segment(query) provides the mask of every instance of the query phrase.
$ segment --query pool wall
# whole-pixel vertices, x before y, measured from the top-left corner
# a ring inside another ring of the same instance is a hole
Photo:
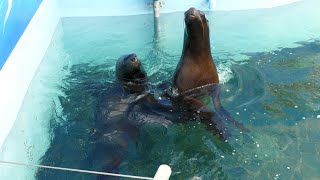
[[[31,19],[35,13],[40,4],[41,4],[42,0],[30,0],[26,1],[10,0],[0,0],[0,70],[7,59],[18,41],[21,36],[26,28]]]
[[[88,2],[87,0],[70,0],[66,1],[62,0],[59,0],[60,8],[62,17],[89,16],[117,16],[128,15],[143,14],[152,13],[152,9],[147,5],[153,0],[145,0],[141,1],[133,0],[128,0],[114,1],[111,3],[110,1],[98,0]],[[252,0],[241,0],[243,1],[235,0],[191,0],[187,1],[179,0],[164,0],[164,5],[159,12],[163,13],[167,13],[180,11],[184,11],[191,7],[195,7],[204,11],[214,10],[223,11],[242,10],[264,8],[271,8],[279,6],[285,5],[296,2],[302,0],[258,0],[260,1]]]
[[[57,5],[55,0],[44,0],[41,4],[18,42],[1,70],[0,75],[1,92],[0,95],[1,102],[0,103],[0,147],[2,146],[14,123],[30,83],[45,53],[60,17],[57,13]]]

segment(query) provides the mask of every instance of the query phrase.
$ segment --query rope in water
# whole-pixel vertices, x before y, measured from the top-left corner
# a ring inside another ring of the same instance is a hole
[[[153,180],[153,178],[147,177],[137,176],[127,175],[111,173],[102,172],[94,171],[84,170],[68,168],[56,167],[52,166],[48,166],[33,164],[29,164],[16,162],[4,161],[0,160],[0,163],[5,164],[11,164],[15,165],[28,166],[40,168],[53,169],[57,170],[68,171],[84,173],[94,174],[101,175],[112,176],[128,178],[134,179],[138,179]]]

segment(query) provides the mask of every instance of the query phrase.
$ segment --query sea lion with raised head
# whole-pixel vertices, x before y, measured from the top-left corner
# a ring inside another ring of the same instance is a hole
[[[118,60],[116,64],[116,75],[117,81],[121,83],[126,90],[131,93],[142,93],[145,91],[145,87],[147,80],[147,76],[145,71],[140,61],[137,57],[135,53],[131,53],[133,54],[129,54],[121,56]]]
[[[155,99],[153,95],[149,91],[149,86],[147,73],[145,71],[141,62],[134,53],[123,55],[117,60],[115,73],[116,77],[115,86],[111,92],[109,91],[106,96],[102,98],[98,104],[96,115],[96,127],[94,136],[96,144],[96,151],[100,152],[104,148],[105,156],[105,162],[103,170],[106,172],[110,172],[117,173],[118,171],[124,155],[127,153],[129,145],[136,144],[131,142],[135,142],[139,133],[139,129],[146,124],[158,125],[166,127],[171,124],[171,121],[166,119],[165,117],[157,114],[156,111],[163,112],[169,112],[170,107],[163,104],[159,101]],[[97,179],[108,179],[109,178],[98,174]]]
[[[173,88],[176,93],[182,101],[186,108],[200,111],[204,114],[202,120],[211,130],[213,125],[219,129],[219,133],[224,139],[228,137],[228,132],[222,120],[226,120],[243,131],[249,131],[243,125],[235,120],[223,107],[220,102],[219,97],[220,93],[219,78],[217,70],[211,54],[210,43],[208,20],[206,18],[203,12],[194,8],[191,8],[185,12],[185,25],[183,49],[181,57],[174,74],[173,79]],[[216,110],[216,114],[209,107],[211,101],[214,105]]]
[[[211,55],[210,44],[209,32],[208,21],[205,16],[204,13],[194,8],[190,8],[189,10],[185,12],[185,23],[186,27],[184,33],[184,41],[182,54],[174,75],[173,82],[176,87],[180,93],[205,85],[212,84],[219,84],[219,79],[216,67],[214,63],[213,59]]]
[[[140,60],[137,57],[135,53],[131,53],[133,54],[124,55],[119,58],[116,65],[116,77],[118,82],[120,82],[123,87],[131,96],[132,101],[130,102],[130,106],[138,104],[143,107],[151,110],[148,112],[155,112],[159,109],[159,112],[169,112],[173,107],[166,102],[156,99],[152,93],[152,88],[149,83],[147,75]]]

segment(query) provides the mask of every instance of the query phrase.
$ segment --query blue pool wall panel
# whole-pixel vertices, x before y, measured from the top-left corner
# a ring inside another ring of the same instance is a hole
[[[43,0],[0,0],[0,69],[2,68],[5,62],[14,48],[21,36],[25,30],[31,19],[37,10],[42,1]]]

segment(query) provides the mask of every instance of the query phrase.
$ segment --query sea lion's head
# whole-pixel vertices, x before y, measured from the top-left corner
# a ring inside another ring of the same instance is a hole
[[[140,92],[144,90],[144,86],[147,81],[147,76],[145,71],[140,61],[137,57],[135,53],[131,53],[133,54],[128,54],[121,56],[118,60],[116,64],[116,76],[117,80],[121,82],[124,86],[125,88],[131,92]]]
[[[192,7],[187,11],[184,13],[185,17],[186,30],[185,32],[188,37],[193,39],[202,40],[208,39],[209,35],[209,32],[208,21],[206,18],[204,13],[203,12]]]

